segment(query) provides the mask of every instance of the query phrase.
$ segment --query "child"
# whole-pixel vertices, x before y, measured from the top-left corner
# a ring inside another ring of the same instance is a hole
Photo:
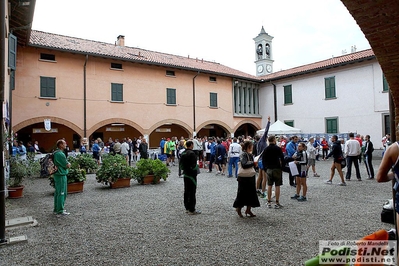
[[[308,160],[307,156],[306,147],[305,143],[302,142],[298,144],[298,150],[294,156],[295,160],[294,162],[297,164],[298,168],[299,175],[296,176],[296,194],[292,197],[290,198],[295,199],[299,201],[307,201],[306,195],[307,191],[307,185],[306,181],[307,177],[307,164]],[[300,192],[302,186],[302,196],[300,196]]]

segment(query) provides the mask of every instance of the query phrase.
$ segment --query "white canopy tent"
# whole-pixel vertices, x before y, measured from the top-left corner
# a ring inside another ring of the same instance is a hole
[[[271,124],[268,133],[270,135],[274,135],[291,134],[300,133],[301,131],[301,129],[296,128],[289,126],[285,124],[279,120],[278,119],[275,123]],[[265,130],[266,129],[260,129],[262,130],[258,130],[257,133],[259,135],[263,135]]]

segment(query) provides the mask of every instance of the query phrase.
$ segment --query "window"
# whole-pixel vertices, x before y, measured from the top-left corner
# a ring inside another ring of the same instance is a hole
[[[234,85],[233,92],[234,100],[233,104],[234,110],[234,116],[254,116],[259,117],[259,85],[254,83],[246,82],[235,80],[233,84]]]
[[[210,93],[210,107],[218,107],[217,100],[217,93]]]
[[[284,120],[284,124],[285,124],[291,127],[294,127],[294,120]]]
[[[55,80],[57,79],[50,77],[40,77],[40,97],[53,98],[55,98],[56,94],[55,93]]]
[[[55,61],[55,55],[53,54],[40,53],[40,59],[43,60],[51,61]]]
[[[123,100],[123,84],[111,83],[111,101],[114,102],[122,102]]]
[[[388,92],[389,90],[389,85],[385,77],[385,75],[383,75],[383,92]]]
[[[388,114],[383,114],[383,128],[384,132],[383,130],[384,135],[389,134],[391,133],[390,120],[390,115]]]
[[[284,86],[284,104],[292,104],[292,85],[286,85],[288,86]]]
[[[167,70],[166,71],[166,76],[175,76],[175,71]]]
[[[118,63],[111,63],[111,69],[122,69],[122,64]]]
[[[176,105],[176,89],[171,88],[167,88],[167,104],[170,105]]]
[[[326,118],[326,133],[338,133],[338,118]]]
[[[9,59],[8,65],[11,69],[12,70],[16,70],[17,51],[17,37],[11,34],[9,34],[9,45],[8,49],[9,49],[8,55],[8,59]]]
[[[335,83],[335,77],[328,77],[330,78],[325,78],[325,98],[328,99],[336,98]]]
[[[216,82],[217,80],[217,78],[215,77],[211,77],[213,76],[209,77],[209,81],[212,82]]]

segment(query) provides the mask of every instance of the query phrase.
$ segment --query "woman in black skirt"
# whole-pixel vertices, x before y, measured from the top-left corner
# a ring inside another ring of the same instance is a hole
[[[251,212],[251,207],[259,207],[260,205],[256,191],[255,176],[256,174],[250,177],[241,177],[239,173],[237,179],[238,183],[238,187],[237,196],[233,205],[236,209],[237,213],[240,217],[243,217],[241,210],[243,206],[247,206],[245,213],[246,216],[253,217],[257,216]],[[240,163],[243,169],[254,168],[254,158],[252,154],[253,145],[252,141],[247,140],[243,144],[242,150],[244,150],[240,156]]]

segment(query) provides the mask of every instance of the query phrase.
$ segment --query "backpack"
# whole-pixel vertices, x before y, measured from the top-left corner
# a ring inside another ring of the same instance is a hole
[[[40,159],[40,164],[41,168],[40,175],[42,177],[48,177],[54,174],[58,169],[56,165],[55,165],[53,161],[54,159],[54,153],[49,153],[51,154],[48,154],[44,157]]]

